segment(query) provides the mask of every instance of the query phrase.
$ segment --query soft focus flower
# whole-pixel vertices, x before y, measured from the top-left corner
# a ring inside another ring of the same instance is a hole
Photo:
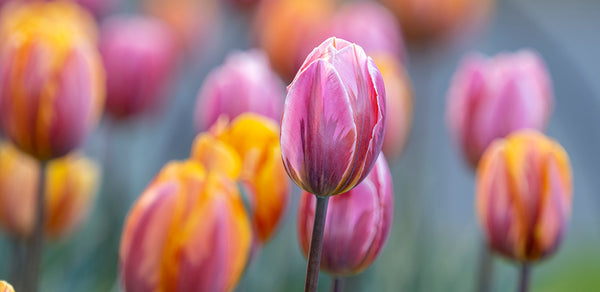
[[[394,199],[392,180],[388,166],[382,153],[365,180],[353,189],[341,195],[332,197],[328,205],[323,242],[323,249],[321,261],[321,269],[333,275],[346,276],[358,273],[370,266],[377,256],[385,243],[390,232],[393,219]],[[316,197],[304,191],[300,200],[297,225],[298,229],[298,236],[303,253],[307,257],[312,234]]]
[[[107,76],[106,112],[117,118],[126,118],[154,108],[162,102],[162,98],[166,97],[165,88],[173,71],[176,54],[175,39],[170,30],[161,21],[149,17],[137,16],[113,16],[105,21],[102,27],[100,45],[100,51],[102,55]]]
[[[228,119],[232,120],[242,113],[253,112],[280,121],[283,108],[283,99],[285,95],[285,88],[283,83],[271,69],[265,55],[260,51],[250,51],[248,52],[240,52],[229,55],[223,65],[213,70],[208,76],[199,92],[196,107],[195,117],[197,129],[204,130],[209,128],[221,115],[225,115]]]
[[[533,261],[546,257],[554,252],[562,240],[571,211],[572,199],[572,182],[570,162],[567,153],[557,142],[534,130],[523,130],[510,135],[505,139],[496,140],[488,149],[483,156],[477,172],[476,204],[478,217],[490,247],[495,251],[509,258],[524,262]]]
[[[209,133],[200,134],[195,140],[191,155],[191,159],[199,161],[209,169],[213,169],[226,174],[231,178],[241,182],[246,192],[253,224],[259,241],[264,242],[270,238],[283,217],[290,195],[289,183],[281,159],[281,151],[279,143],[279,130],[276,122],[260,115],[247,113],[240,116],[227,125],[221,121],[216,123]]]
[[[412,88],[409,77],[402,64],[393,56],[389,54],[377,54],[372,56],[382,75],[385,84],[386,98],[386,128],[382,150],[388,159],[393,160],[398,158],[403,152],[410,131],[412,120]]]
[[[475,167],[484,151],[494,139],[501,138],[517,130],[527,128],[541,130],[545,129],[552,108],[553,98],[550,76],[543,61],[539,55],[532,51],[523,50],[516,53],[510,54],[504,53],[488,59],[476,54],[471,54],[464,58],[453,77],[448,94],[447,118],[450,129],[456,140],[461,144],[463,152],[473,167]]]
[[[330,35],[338,37],[355,43],[360,46],[370,55],[383,53],[390,54],[403,61],[405,60],[404,43],[399,24],[389,10],[375,2],[355,2],[347,5],[336,14],[332,20]]]
[[[119,253],[120,263],[120,275],[124,291],[130,292],[145,291],[232,291],[240,277],[248,259],[251,241],[251,229],[242,201],[235,184],[227,177],[217,172],[206,172],[201,164],[192,161],[168,163],[135,203],[126,220],[121,240]]]
[[[44,225],[44,233],[52,239],[66,236],[77,228],[86,217],[96,194],[99,178],[99,170],[95,163],[78,154],[71,154],[63,158],[52,160],[47,165],[45,185],[45,195],[46,205]],[[24,238],[28,236],[33,232],[40,171],[39,162],[7,143],[0,143],[0,224],[14,236]]]
[[[258,8],[254,25],[254,35],[258,44],[267,54],[274,69],[286,82],[292,79],[306,57],[314,47],[328,37],[326,29],[329,19],[333,12],[334,5],[332,0],[266,0],[261,2]]]
[[[76,0],[77,3],[92,12],[95,16],[99,17],[106,14],[107,13],[116,6],[116,4],[121,1],[119,0]]]
[[[219,4],[220,1],[214,0],[142,0],[143,9],[145,13],[156,17],[167,23],[176,34],[178,42],[178,48],[184,51],[189,51],[196,54],[198,50],[208,46],[211,38],[219,35],[221,18],[222,17]],[[201,45],[201,48],[196,46]]]
[[[494,0],[383,0],[384,3],[395,13],[401,24],[405,34],[410,40],[415,40],[420,41],[448,37],[455,34],[460,30],[480,27],[482,22],[487,18],[493,5]]]
[[[94,23],[90,16],[70,2],[52,2],[12,3],[5,6],[0,16],[0,125],[6,137],[10,138],[19,148],[37,158],[44,160],[64,155],[79,146],[96,123],[100,116],[104,101],[104,74],[95,42]]]
[[[381,150],[384,136],[385,116],[385,91],[382,77],[373,60],[367,56],[361,47],[341,39],[329,38],[315,49],[308,57],[288,89],[288,94],[285,102],[281,128],[281,139],[282,157],[287,173],[294,182],[306,191],[321,196],[330,196],[348,191],[365,178],[373,166]]]
[[[15,292],[14,288],[10,284],[5,281],[0,281],[0,292]]]

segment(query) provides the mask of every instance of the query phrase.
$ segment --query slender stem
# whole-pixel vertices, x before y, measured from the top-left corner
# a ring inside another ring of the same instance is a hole
[[[316,292],[318,285],[318,280],[321,258],[322,247],[327,208],[329,197],[324,197],[316,196],[316,209],[314,218],[312,236],[309,251],[305,285],[305,292]]]
[[[22,256],[23,251],[22,242],[18,238],[14,237],[11,240],[12,253],[11,266],[11,282],[14,288],[17,289],[21,289],[22,281],[22,268],[23,254]],[[21,290],[14,290],[19,291]]]
[[[45,214],[45,197],[46,165],[47,163],[44,161],[40,163],[40,173],[38,191],[36,203],[36,214],[34,230],[33,234],[26,241],[26,249],[23,273],[23,292],[33,292],[37,291],[40,261],[42,251],[43,239],[43,226]]]
[[[331,291],[334,292],[342,292],[343,290],[344,282],[344,278],[340,277],[332,277],[332,287]]]
[[[520,279],[518,288],[517,292],[527,292],[528,290],[530,279],[530,268],[529,264],[525,263],[523,263],[520,270]]]
[[[494,270],[493,265],[493,258],[491,252],[484,240],[483,242],[480,253],[478,270],[479,276],[477,279],[477,290],[475,291],[482,292],[487,292],[491,291],[493,280],[493,274]]]

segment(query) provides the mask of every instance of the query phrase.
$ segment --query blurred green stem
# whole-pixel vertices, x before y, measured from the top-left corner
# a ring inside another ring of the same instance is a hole
[[[316,196],[316,208],[314,218],[313,227],[308,259],[305,286],[305,292],[313,292],[317,291],[321,257],[323,238],[326,216],[329,197]]]
[[[22,283],[22,274],[23,248],[21,240],[15,237],[14,236],[11,240],[12,253],[11,266],[11,277],[10,279],[14,289],[20,289],[15,291],[20,291]]]
[[[520,271],[520,280],[518,288],[518,292],[527,292],[530,280],[530,268],[529,264],[523,262]]]
[[[491,253],[487,245],[483,239],[482,243],[479,259],[478,271],[479,275],[477,279],[477,290],[475,291],[482,292],[490,292],[493,280],[493,271],[494,273],[493,264],[493,258]]]
[[[33,292],[37,291],[39,272],[40,260],[42,251],[43,239],[43,226],[45,214],[45,186],[47,162],[43,160],[40,164],[40,172],[38,190],[36,205],[36,214],[34,230],[32,235],[26,240],[25,260],[23,265],[22,282],[23,288],[18,292]]]
[[[344,278],[340,277],[332,277],[332,287],[331,291],[334,292],[342,292],[343,290],[344,282]]]

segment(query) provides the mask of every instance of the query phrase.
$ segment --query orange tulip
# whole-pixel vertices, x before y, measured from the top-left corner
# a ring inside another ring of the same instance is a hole
[[[13,141],[20,149],[38,159],[45,160],[65,155],[81,144],[100,117],[104,101],[104,73],[96,45],[96,29],[92,18],[82,9],[69,1],[41,2],[36,1],[29,3],[10,3],[5,6],[0,14],[0,126],[6,137]]]
[[[8,283],[5,281],[0,281],[0,292],[15,292],[14,288]]]
[[[411,83],[407,73],[398,59],[391,55],[387,54],[372,55],[374,60],[382,75],[384,82],[386,94],[386,128],[382,150],[388,159],[393,160],[399,158],[403,151],[410,132],[412,120],[412,112],[413,108],[412,97],[413,93]]]
[[[44,233],[52,239],[65,236],[75,230],[82,222],[89,212],[90,206],[95,197],[99,178],[99,171],[96,164],[77,154],[71,154],[63,158],[52,160],[47,164],[47,174],[45,182],[46,216],[44,222]],[[36,196],[39,185],[39,179],[40,167],[38,162],[29,156],[22,153],[14,147],[7,143],[0,143],[0,224],[13,235],[19,237],[27,237],[33,232],[35,216]]]
[[[121,276],[123,287],[126,292],[150,291],[232,291],[239,279],[247,262],[251,243],[251,231],[242,200],[234,183],[222,173],[211,171],[207,172],[201,164],[193,161],[168,163],[135,203],[126,220],[119,251]]]
[[[539,260],[553,253],[557,248],[562,240],[571,211],[572,201],[572,182],[571,169],[567,153],[558,143],[533,130],[521,130],[510,135],[505,139],[496,140],[485,152],[479,165],[477,173],[476,206],[479,220],[492,250],[512,259],[524,262]]]
[[[228,125],[224,120],[218,120],[209,133],[200,134],[195,140],[191,155],[191,159],[201,162],[210,169],[217,169],[232,178],[242,182],[248,194],[253,224],[259,240],[263,243],[270,238],[282,217],[289,200],[289,184],[281,158],[279,140],[279,130],[276,122],[268,118],[255,114],[247,113],[239,116]]]

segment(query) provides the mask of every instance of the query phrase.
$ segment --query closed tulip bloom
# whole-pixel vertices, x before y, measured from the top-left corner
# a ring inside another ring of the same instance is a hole
[[[390,232],[393,219],[394,200],[392,180],[388,166],[383,155],[380,155],[373,169],[364,181],[353,189],[341,195],[332,197],[329,202],[325,225],[325,233],[323,241],[323,251],[321,261],[321,269],[333,275],[340,276],[347,276],[359,273],[371,265],[383,247]],[[297,225],[299,242],[303,253],[307,256],[311,239],[316,197],[304,191],[300,200]]]
[[[373,60],[365,54],[361,47],[341,39],[329,38],[315,49],[308,57],[295,78],[288,88],[288,94],[285,102],[281,128],[281,139],[282,157],[286,171],[294,182],[308,192],[321,196],[328,196],[343,193],[351,189],[366,177],[373,166],[381,150],[384,136],[385,116],[385,90],[382,77]]]
[[[471,164],[475,168],[481,156],[485,150],[495,139],[504,137],[514,131],[527,128],[543,131],[546,126],[552,110],[553,96],[550,77],[542,58],[536,53],[529,50],[523,50],[512,54],[502,53],[490,59],[474,54],[465,57],[453,77],[448,94],[447,118],[450,130],[462,147],[463,152]]]
[[[209,74],[201,88],[197,100],[195,116],[197,129],[206,130],[222,115],[231,120],[235,119],[239,115],[246,112],[252,112],[280,121],[282,112],[285,89],[284,84],[272,70],[266,57],[261,51],[240,52],[229,55],[223,65],[215,69]]]
[[[106,112],[116,118],[125,118],[137,115],[154,109],[161,104],[166,96],[165,90],[174,68],[174,63],[176,59],[176,46],[175,39],[168,27],[158,20],[149,17],[137,16],[113,16],[105,21],[101,29],[100,50],[102,55],[107,76],[106,84],[107,88],[106,103]]]
[[[285,170],[281,161],[281,151],[279,141],[279,131],[277,123],[271,119],[255,114],[247,113],[240,116],[228,124],[222,120],[214,125],[210,133],[201,134],[197,137],[192,150],[191,159],[198,161],[212,169],[217,170],[242,183],[246,192],[253,224],[259,242],[263,243],[272,237],[283,216],[289,200],[290,192],[289,184]]]
[[[0,292],[15,292],[14,288],[10,284],[5,281],[0,281]]]
[[[485,153],[477,170],[476,206],[478,217],[490,247],[498,253],[512,259],[523,262],[529,262],[541,259],[553,253],[561,243],[571,211],[572,203],[572,179],[570,163],[567,153],[557,142],[534,130],[523,130],[510,135],[505,139],[496,140]]]
[[[217,172],[207,172],[201,164],[192,161],[168,163],[135,203],[126,219],[119,250],[120,274],[123,289],[128,292],[151,291],[232,291],[239,279],[247,262],[251,241],[251,228],[241,199],[236,186],[229,178]]]
[[[388,159],[393,160],[399,158],[403,151],[411,129],[413,104],[412,101],[412,88],[410,80],[407,73],[399,60],[392,55],[388,54],[377,54],[373,56],[375,62],[380,70],[385,84],[386,98],[386,128],[382,150]]]
[[[66,236],[79,227],[88,214],[96,194],[99,178],[99,169],[95,163],[77,154],[71,154],[63,158],[52,160],[48,163],[45,184],[45,195],[46,205],[44,225],[44,232],[51,240]],[[39,185],[40,166],[37,161],[7,143],[1,143],[0,148],[0,222],[3,228],[10,232],[15,237],[25,238],[33,232],[35,216],[36,196]]]
[[[395,56],[404,62],[405,57],[404,44],[399,25],[391,12],[380,4],[373,2],[354,2],[346,6],[335,15],[331,24],[331,35],[353,42],[360,46],[369,54],[381,54],[386,53]]]
[[[402,27],[407,38],[413,41],[426,41],[449,37],[457,34],[462,30],[471,29],[475,27],[480,27],[482,22],[487,18],[494,4],[494,0],[384,0],[383,2],[393,11],[401,23]]]
[[[257,12],[253,29],[255,41],[266,52],[275,71],[287,82],[292,79],[311,50],[329,36],[327,30],[327,25],[333,13],[334,5],[333,0],[266,0],[260,2]]]
[[[100,116],[104,101],[104,74],[95,42],[93,20],[81,9],[69,2],[59,1],[55,2],[36,2],[20,4],[9,4],[1,11],[0,20],[0,125],[5,136],[11,140],[22,150],[38,159],[45,160],[64,155],[80,145],[96,124]]]

